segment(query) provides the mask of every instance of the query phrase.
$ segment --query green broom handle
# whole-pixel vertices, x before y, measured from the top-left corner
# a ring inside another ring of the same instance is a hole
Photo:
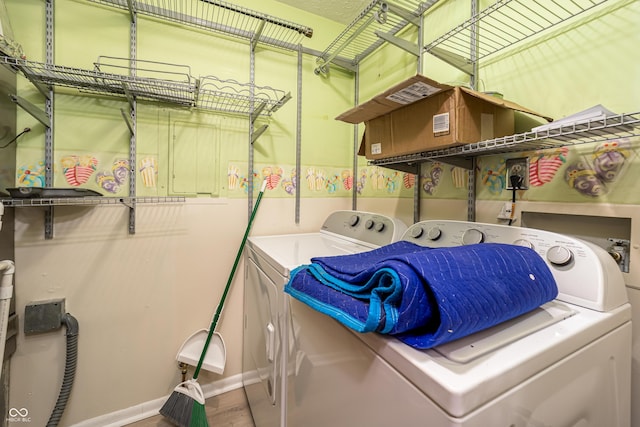
[[[241,244],[238,251],[230,274],[228,280],[214,316],[204,345],[203,350],[200,356],[199,361],[193,376],[193,379],[197,379],[203,363],[211,340],[229,290],[242,254],[256,213],[266,187],[267,181],[264,180],[260,191],[248,222]]]

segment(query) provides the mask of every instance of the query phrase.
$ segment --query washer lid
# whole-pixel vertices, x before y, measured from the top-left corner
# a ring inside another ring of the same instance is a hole
[[[520,316],[469,336],[435,347],[434,350],[450,360],[460,363],[465,363],[496,350],[506,345],[576,314],[577,313],[565,304],[555,301],[551,301],[531,311]]]
[[[309,264],[312,257],[346,255],[371,250],[376,247],[330,234],[317,232],[319,233],[312,233],[250,237],[248,241],[249,248],[267,260],[267,262],[283,276],[288,277],[291,270],[303,264]]]

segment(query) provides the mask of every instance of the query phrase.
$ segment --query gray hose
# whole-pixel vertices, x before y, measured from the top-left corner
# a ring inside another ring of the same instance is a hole
[[[65,370],[62,384],[58,399],[46,427],[56,427],[61,419],[69,397],[74,380],[77,361],[77,347],[79,327],[78,322],[72,315],[65,313],[62,319],[62,323],[66,326],[67,332],[67,348]]]

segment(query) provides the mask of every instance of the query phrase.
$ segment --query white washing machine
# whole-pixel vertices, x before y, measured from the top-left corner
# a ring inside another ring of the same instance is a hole
[[[264,423],[257,416],[256,425],[321,426],[388,426],[543,427],[628,427],[630,422],[631,315],[622,275],[613,259],[601,248],[567,236],[533,229],[453,221],[427,221],[412,225],[402,238],[424,246],[438,247],[491,242],[531,246],[547,262],[558,284],[558,298],[527,314],[479,333],[427,350],[414,349],[389,336],[374,333],[358,334],[297,301],[274,293],[281,305],[274,314],[287,331],[282,342],[279,393],[270,405],[280,413],[279,423]],[[275,342],[274,359],[279,350]]]
[[[332,391],[324,388],[325,381],[318,382],[321,387],[318,391],[313,380],[305,375],[332,377],[336,364],[348,369],[362,369],[354,362],[348,349],[353,337],[344,327],[285,295],[283,288],[288,281],[290,272],[296,267],[310,262],[311,257],[359,253],[400,240],[407,227],[399,220],[378,214],[354,211],[337,211],[329,215],[318,232],[283,235],[250,237],[247,242],[245,280],[244,310],[243,383],[256,427],[306,425],[289,419],[299,414],[323,409],[306,397],[334,395]],[[316,362],[319,357],[323,359],[320,366]],[[311,363],[315,368],[308,370]],[[301,353],[304,345],[306,353]],[[303,409],[295,411],[299,405]]]

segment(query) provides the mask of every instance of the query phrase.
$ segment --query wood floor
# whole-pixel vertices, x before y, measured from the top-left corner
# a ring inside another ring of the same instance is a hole
[[[255,427],[246,398],[243,387],[208,399],[205,406],[208,420],[210,426],[221,427]],[[125,427],[173,427],[173,425],[160,415],[159,415],[128,425]]]

